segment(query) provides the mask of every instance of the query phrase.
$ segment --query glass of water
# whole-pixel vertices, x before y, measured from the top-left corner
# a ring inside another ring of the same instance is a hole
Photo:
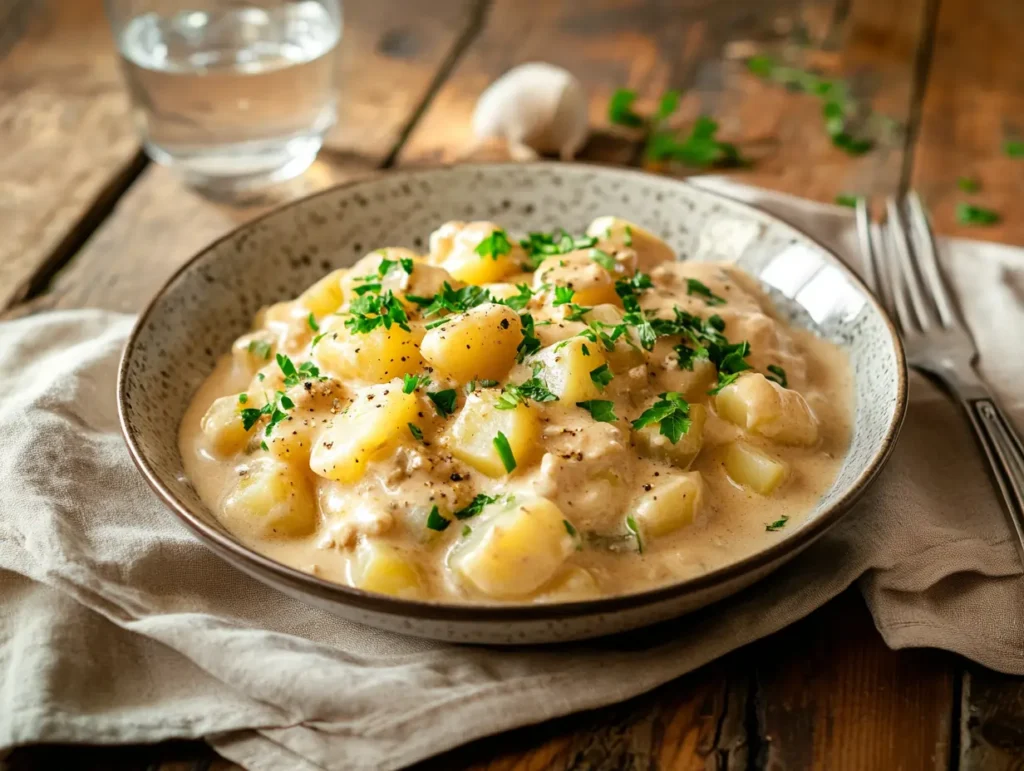
[[[180,172],[188,184],[212,191],[233,193],[300,175],[312,163],[336,117],[336,53],[342,32],[340,0],[106,0],[137,124],[149,157]]]

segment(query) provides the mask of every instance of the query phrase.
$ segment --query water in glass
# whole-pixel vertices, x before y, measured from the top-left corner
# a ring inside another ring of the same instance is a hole
[[[167,15],[151,12],[130,18],[119,31],[118,44],[135,112],[147,151],[154,160],[181,170],[189,182],[203,187],[244,188],[291,177],[303,172],[313,160],[336,116],[335,53],[341,34],[340,17],[318,2],[307,0],[260,7],[232,4],[219,9],[185,11]]]

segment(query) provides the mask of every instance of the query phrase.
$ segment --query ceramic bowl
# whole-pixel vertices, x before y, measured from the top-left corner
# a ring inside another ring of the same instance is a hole
[[[894,444],[906,405],[906,368],[900,344],[890,320],[858,279],[831,253],[805,235],[772,216],[681,181],[620,169],[546,163],[512,165],[460,166],[385,175],[337,187],[285,206],[236,230],[197,254],[170,279],[142,314],[124,352],[117,384],[121,425],[133,459],[157,494],[204,544],[233,565],[286,594],[356,622],[403,633],[452,641],[515,644],[581,639],[639,627],[695,610],[752,584],[803,550],[838,522],[880,469]],[[185,478],[176,441],[179,423],[191,395],[261,306],[294,296],[331,269],[348,265],[380,245],[403,245],[423,251],[430,231],[445,220],[495,219],[514,232],[565,227],[580,233],[595,216],[612,213],[637,222],[667,240],[684,260],[731,260],[763,282],[786,317],[845,348],[851,358],[855,375],[856,416],[850,448],[836,480],[804,523],[764,550],[695,578],[630,595],[555,604],[480,606],[402,600],[334,584],[276,562],[245,547],[217,522]]]

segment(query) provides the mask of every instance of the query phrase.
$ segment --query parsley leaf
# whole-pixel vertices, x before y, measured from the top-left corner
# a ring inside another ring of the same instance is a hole
[[[408,318],[404,308],[390,290],[381,295],[371,294],[365,294],[357,298],[350,306],[350,316],[345,322],[346,327],[359,334],[366,334],[381,326],[389,330],[393,324],[409,332]]]
[[[965,225],[984,225],[984,226],[996,224],[1001,220],[999,213],[989,209],[961,202],[956,205],[956,217],[958,224]]]
[[[1020,158],[1024,158],[1024,141],[1018,140],[1008,140],[1004,142],[1003,148],[1004,154],[1011,158],[1017,159]]]
[[[782,515],[779,519],[771,523],[766,525],[766,531],[771,532],[777,531],[784,527],[789,519],[789,515]]]
[[[531,355],[540,349],[541,345],[541,341],[536,337],[535,332],[534,320],[531,314],[525,313],[520,316],[522,327],[522,339],[517,348],[517,362],[521,363],[527,356]]]
[[[238,402],[241,404],[246,404],[248,401],[248,395],[245,393],[240,393],[238,397]]]
[[[699,116],[691,129],[690,135],[681,140],[672,132],[662,131],[654,132],[648,139],[645,150],[646,156],[653,161],[665,161],[670,160],[697,167],[708,167],[712,166],[733,167],[742,165],[744,161],[735,145],[720,141],[716,138],[718,123],[708,116]]]
[[[277,353],[276,358],[277,364],[285,376],[284,381],[284,385],[290,388],[306,380],[321,379],[320,376],[319,368],[310,361],[303,362],[297,368],[289,357],[285,354]]]
[[[503,432],[499,431],[496,436],[492,441],[494,447],[507,473],[514,471],[517,466],[513,453],[507,438]]]
[[[687,278],[687,294],[691,296],[697,295],[705,299],[706,304],[710,306],[721,305],[726,303],[725,299],[716,295],[702,282],[693,278]]]
[[[766,376],[767,379],[775,382],[784,388],[788,388],[788,380],[784,369],[777,365],[770,365],[766,368],[770,374]]]
[[[428,397],[434,405],[436,410],[441,417],[446,417],[452,414],[455,410],[457,398],[457,391],[454,389],[447,389],[435,392],[427,392]]]
[[[669,90],[664,93],[661,98],[657,109],[653,117],[654,121],[663,121],[672,115],[678,108],[681,95],[678,90]]]
[[[618,419],[614,412],[614,402],[606,400],[588,400],[586,401],[576,402],[576,406],[588,410],[595,421],[602,422],[613,422]]]
[[[262,359],[269,360],[272,352],[272,343],[262,340],[251,340],[247,347],[247,351],[254,354]]]
[[[957,181],[957,186],[962,192],[971,193],[978,192],[980,189],[980,184],[975,178],[967,177],[960,177]]]
[[[424,298],[411,295],[405,296],[420,305],[426,305],[422,315],[427,317],[436,315],[442,311],[457,313],[464,312],[473,307],[493,300],[488,290],[479,286],[471,285],[455,290],[448,282],[444,282],[441,291],[432,298]]]
[[[626,528],[635,539],[638,553],[643,555],[643,545],[640,532],[634,517],[631,513],[625,520]]]
[[[262,416],[267,413],[262,409],[250,408],[242,409],[240,413],[243,423],[244,431],[249,431]]]
[[[525,284],[517,284],[516,287],[519,290],[517,295],[501,300],[495,300],[495,301],[519,311],[527,306],[535,293],[530,286]]]
[[[674,392],[666,392],[659,395],[659,400],[632,422],[633,429],[638,430],[648,425],[660,424],[660,434],[666,437],[675,445],[688,432],[691,422],[689,415],[689,404],[681,394]]]
[[[410,394],[420,387],[425,387],[431,383],[431,378],[427,375],[413,375],[407,374],[403,376],[403,393]]]
[[[475,249],[475,253],[483,257],[489,256],[496,261],[498,257],[507,254],[511,251],[511,245],[508,239],[507,234],[504,230],[498,229],[493,231],[478,244]]]
[[[631,127],[638,127],[644,125],[644,119],[633,110],[632,106],[636,98],[636,92],[629,89],[620,88],[614,92],[609,103],[608,118],[611,123]]]
[[[563,519],[563,523],[568,534],[574,539],[578,537],[578,531],[567,519]]]
[[[603,391],[613,378],[613,376],[607,364],[603,364],[598,367],[590,371],[589,375],[592,381],[599,389]]]
[[[554,288],[555,294],[552,304],[554,307],[571,303],[576,292],[571,287],[563,286],[557,286]]]
[[[417,440],[423,442],[423,434],[421,429],[410,421],[407,425],[412,436]]]
[[[319,332],[319,325],[316,320],[314,315],[311,311],[307,318],[307,323],[310,329],[315,332]]]
[[[434,505],[428,514],[426,521],[426,528],[439,532],[443,532],[451,523],[452,521],[442,516],[437,505]]]
[[[614,258],[606,252],[595,247],[590,249],[589,253],[589,257],[603,267],[606,271],[613,272],[616,270],[617,264]]]
[[[843,206],[851,208],[856,208],[860,196],[852,194],[841,194],[836,196],[835,201],[837,205]]]
[[[514,409],[517,405],[524,402],[528,399],[538,402],[547,402],[556,401],[558,397],[550,391],[545,383],[535,376],[519,385],[507,384],[503,389],[502,394],[495,404],[496,408],[502,410]]]
[[[498,497],[493,497],[482,493],[476,495],[468,505],[454,512],[454,516],[460,520],[468,519],[479,514],[488,505],[498,501]]]

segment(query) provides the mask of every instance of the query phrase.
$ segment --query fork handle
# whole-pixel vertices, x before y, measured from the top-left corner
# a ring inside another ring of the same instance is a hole
[[[1020,556],[1024,561],[1024,444],[1008,418],[990,395],[962,399],[962,405],[966,410],[979,442],[988,460],[992,476],[1001,493],[1010,524],[1017,537],[1017,546]]]

